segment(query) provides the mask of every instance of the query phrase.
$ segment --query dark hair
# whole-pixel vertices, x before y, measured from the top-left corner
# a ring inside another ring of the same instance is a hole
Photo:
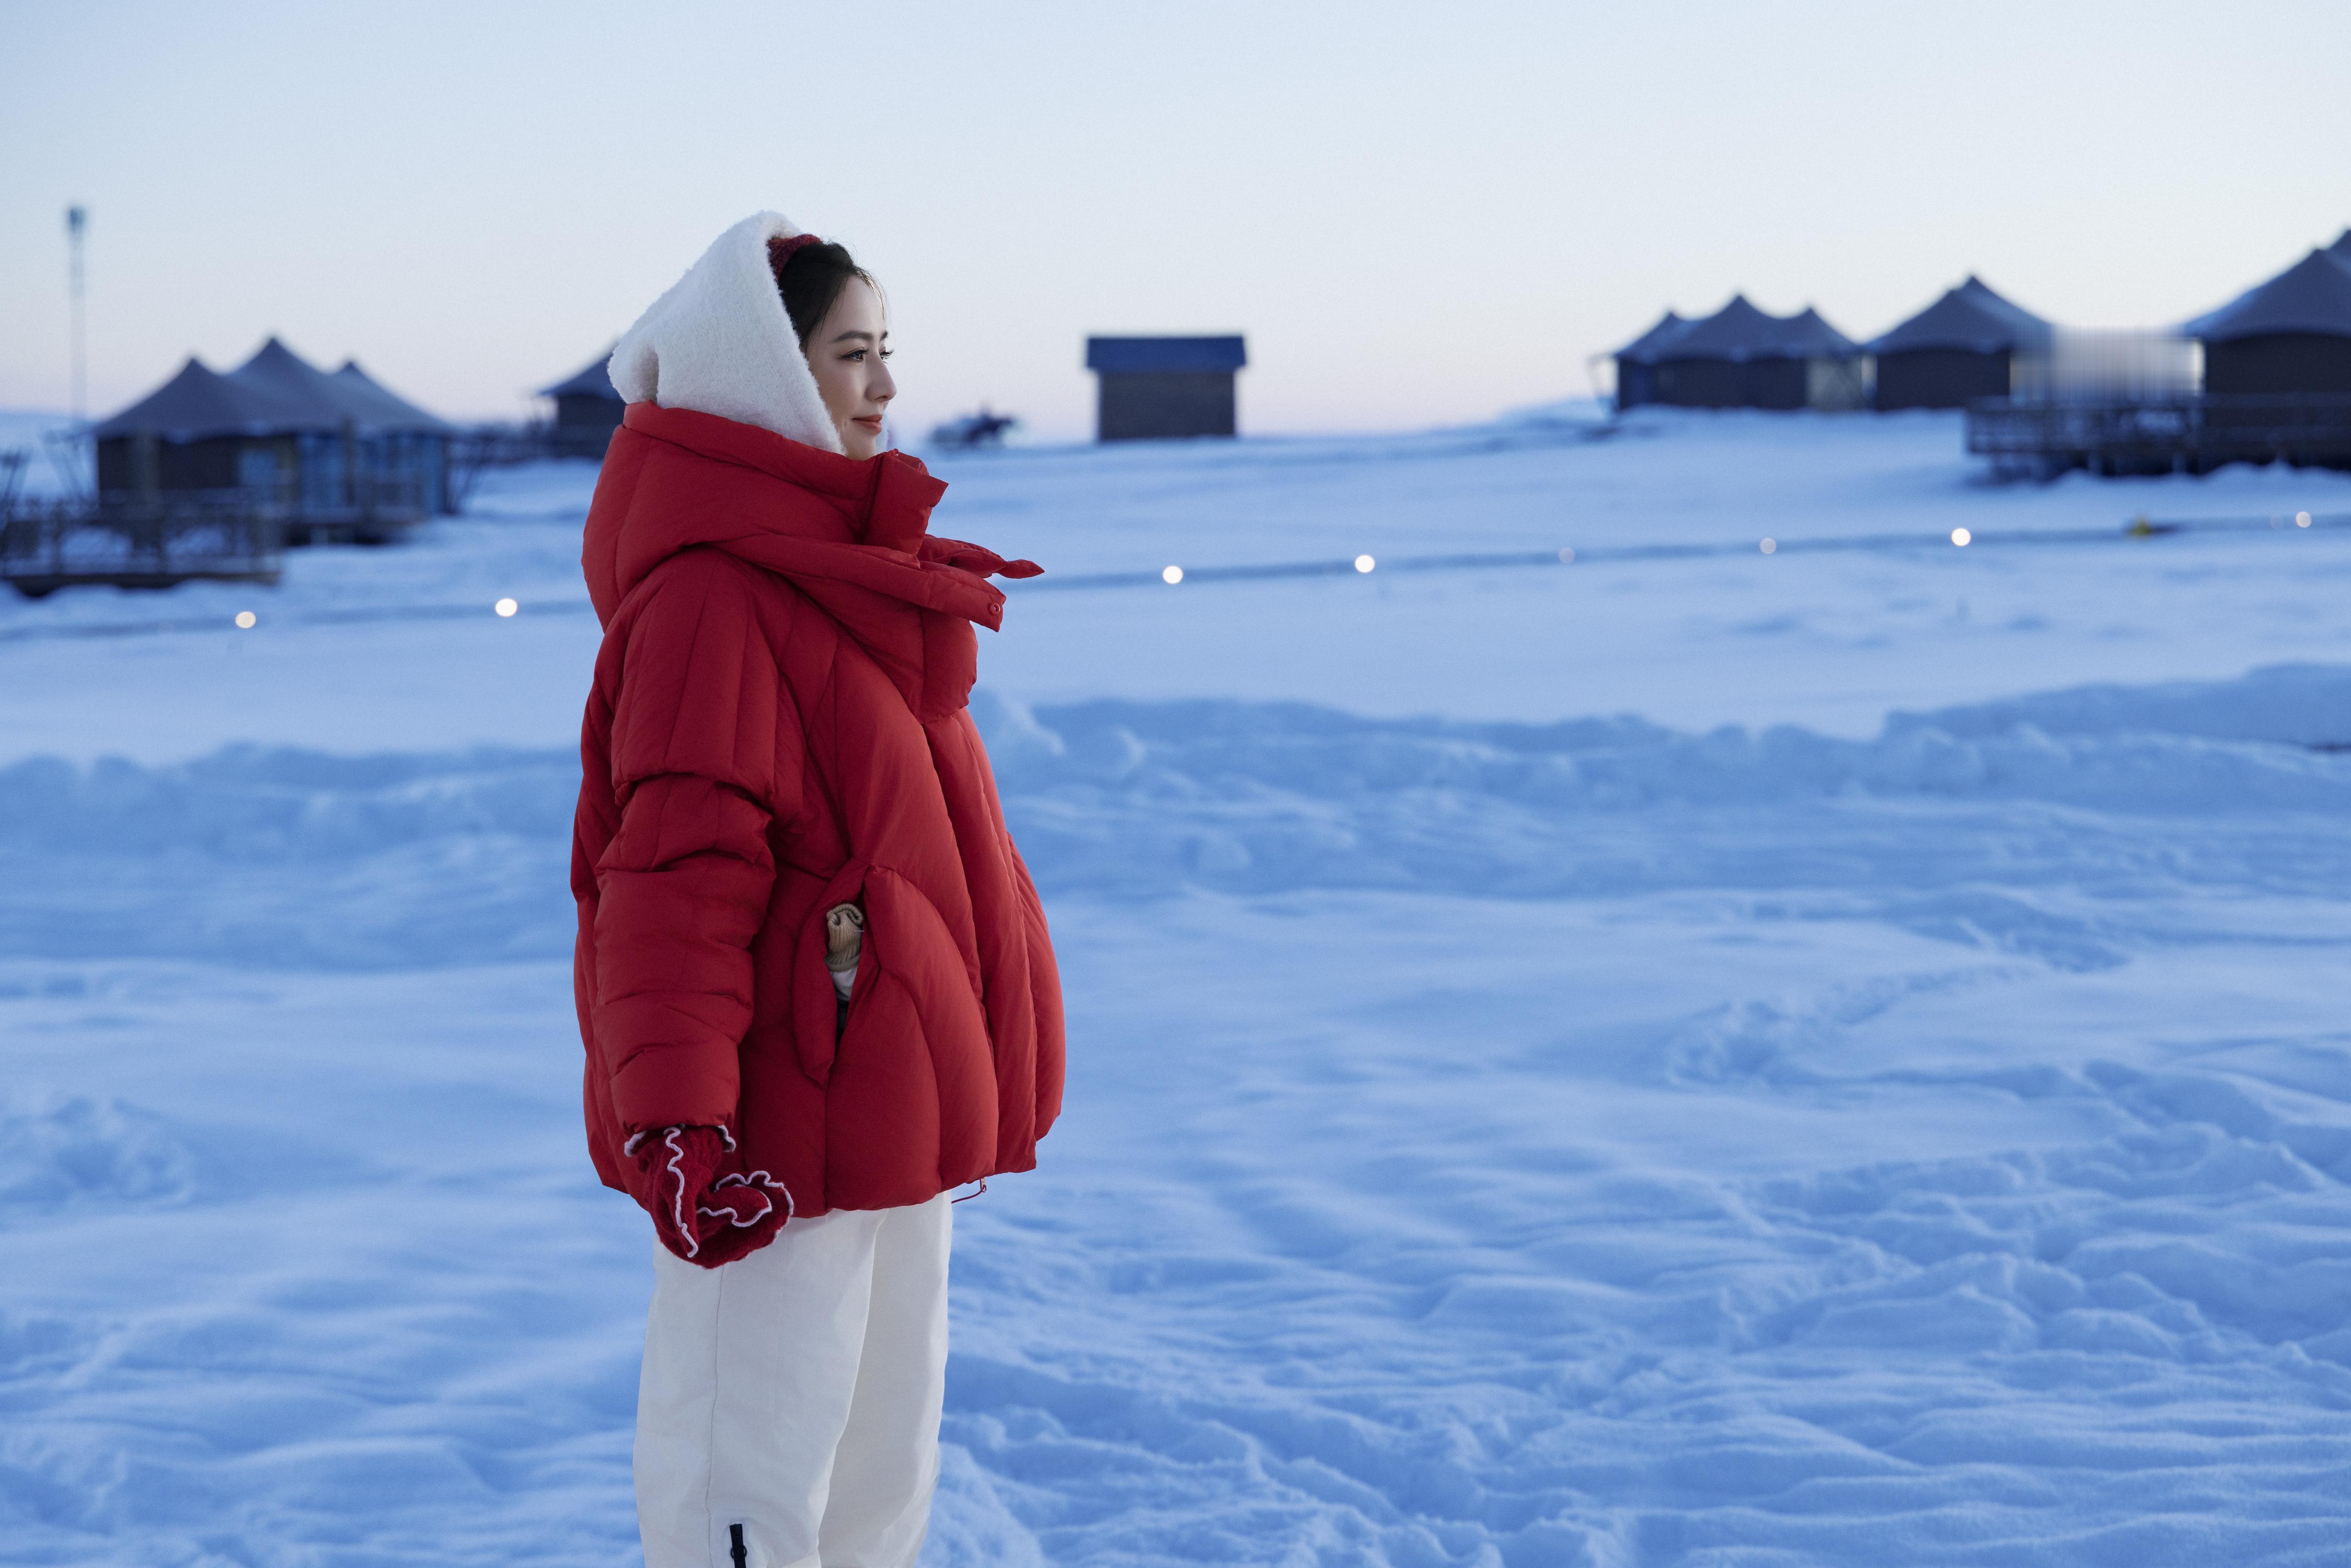
[[[835,242],[824,242],[795,247],[776,271],[778,290],[797,339],[803,349],[853,277],[879,288],[871,275],[856,264],[846,247]]]

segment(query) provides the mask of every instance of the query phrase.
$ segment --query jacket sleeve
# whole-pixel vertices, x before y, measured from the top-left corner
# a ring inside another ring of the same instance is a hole
[[[629,1134],[678,1125],[735,1124],[740,1044],[752,1018],[752,945],[763,924],[774,879],[768,826],[797,802],[777,800],[777,729],[791,721],[779,706],[780,677],[760,623],[754,589],[736,566],[706,555],[684,556],[659,569],[626,638],[611,727],[612,789],[621,812],[617,832],[597,863],[595,1034],[615,1112]]]

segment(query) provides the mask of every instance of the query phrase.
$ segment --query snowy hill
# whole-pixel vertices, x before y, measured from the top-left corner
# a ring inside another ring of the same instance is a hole
[[[1040,1166],[959,1208],[946,1474],[926,1564],[1311,1563],[1370,1567],[2323,1563],[2351,1533],[2346,1500],[2351,1117],[2340,983],[2351,936],[2350,481],[2288,471],[2005,489],[1972,480],[1952,421],[1656,417],[1604,436],[1574,416],[1395,438],[1004,452],[953,459],[937,528],[1123,587],[1019,586],[975,704],[1066,963],[1072,1046],[1069,1106]],[[0,1006],[14,1075],[0,1109],[0,1354],[11,1414],[0,1475],[0,1563],[633,1563],[626,1455],[650,1243],[639,1215],[595,1185],[580,1145],[565,870],[580,706],[596,639],[575,565],[590,469],[516,471],[408,549],[298,554],[284,585],[0,603]],[[1160,584],[1158,567],[1318,562],[1331,574]],[[1407,558],[1516,550],[1551,564],[1403,571]],[[2130,536],[2138,517],[2252,519],[2241,531]]]

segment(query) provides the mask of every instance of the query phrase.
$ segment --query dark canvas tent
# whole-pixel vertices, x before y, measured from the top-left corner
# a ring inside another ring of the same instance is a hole
[[[1616,407],[1620,411],[1656,401],[1654,392],[1654,368],[1660,351],[1688,327],[1689,322],[1669,308],[1657,323],[1614,353],[1616,369]]]
[[[2204,343],[2204,391],[2209,394],[2351,394],[2351,270],[2326,250],[2313,249],[2302,261],[2219,308],[2187,323],[2181,330]],[[2351,234],[2334,247],[2340,252]]]
[[[324,530],[346,537],[387,538],[389,529],[446,507],[448,425],[390,393],[352,365],[337,376],[320,371],[273,338],[235,371],[219,375],[192,358],[165,386],[96,427],[99,491],[117,505],[153,505],[171,496],[236,492],[283,513],[293,541]]]
[[[444,436],[456,434],[456,427],[405,401],[374,380],[352,359],[333,374],[345,397],[355,406],[363,423],[371,422],[377,428],[434,433]]]
[[[1757,409],[1847,408],[1860,405],[1864,385],[1860,348],[1810,308],[1788,317],[1769,316],[1738,295],[1712,316],[1689,323],[1651,351],[1653,402],[1678,406]]]
[[[1959,407],[1977,398],[2007,396],[2011,389],[2011,369],[2015,355],[2047,354],[2054,334],[2049,322],[2009,301],[1973,276],[1866,346],[1876,358],[1876,406],[1880,409]]]
[[[263,387],[221,376],[193,357],[162,387],[95,426],[99,487],[102,496],[152,501],[167,493],[225,490],[275,484],[281,465],[291,463],[290,437],[311,419],[306,404]]]
[[[330,374],[312,365],[273,336],[246,361],[225,378],[301,408],[306,418],[296,433],[294,478],[303,513],[321,515],[343,509],[425,514],[447,510],[447,445],[455,428],[397,397],[347,361],[346,373]]]
[[[100,442],[141,433],[181,443],[229,434],[264,435],[300,426],[306,410],[262,389],[219,375],[192,356],[166,383],[144,398],[98,424],[92,433]]]
[[[538,395],[551,398],[555,405],[553,441],[558,455],[601,457],[625,411],[625,402],[611,382],[608,370],[612,351],[609,350],[570,376],[540,390]]]
[[[446,513],[456,509],[451,490],[450,445],[458,433],[456,426],[413,404],[373,379],[353,360],[349,360],[329,377],[362,434],[392,469],[416,469],[423,492],[433,499],[436,510]]]
[[[301,412],[304,428],[335,428],[355,418],[342,385],[272,337],[244,363],[223,378],[275,398]]]

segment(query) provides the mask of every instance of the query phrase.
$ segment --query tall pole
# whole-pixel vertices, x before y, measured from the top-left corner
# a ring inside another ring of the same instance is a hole
[[[69,251],[69,273],[71,382],[72,413],[78,426],[87,421],[86,323],[84,265],[84,239],[87,218],[86,209],[81,204],[72,204],[65,212]]]

